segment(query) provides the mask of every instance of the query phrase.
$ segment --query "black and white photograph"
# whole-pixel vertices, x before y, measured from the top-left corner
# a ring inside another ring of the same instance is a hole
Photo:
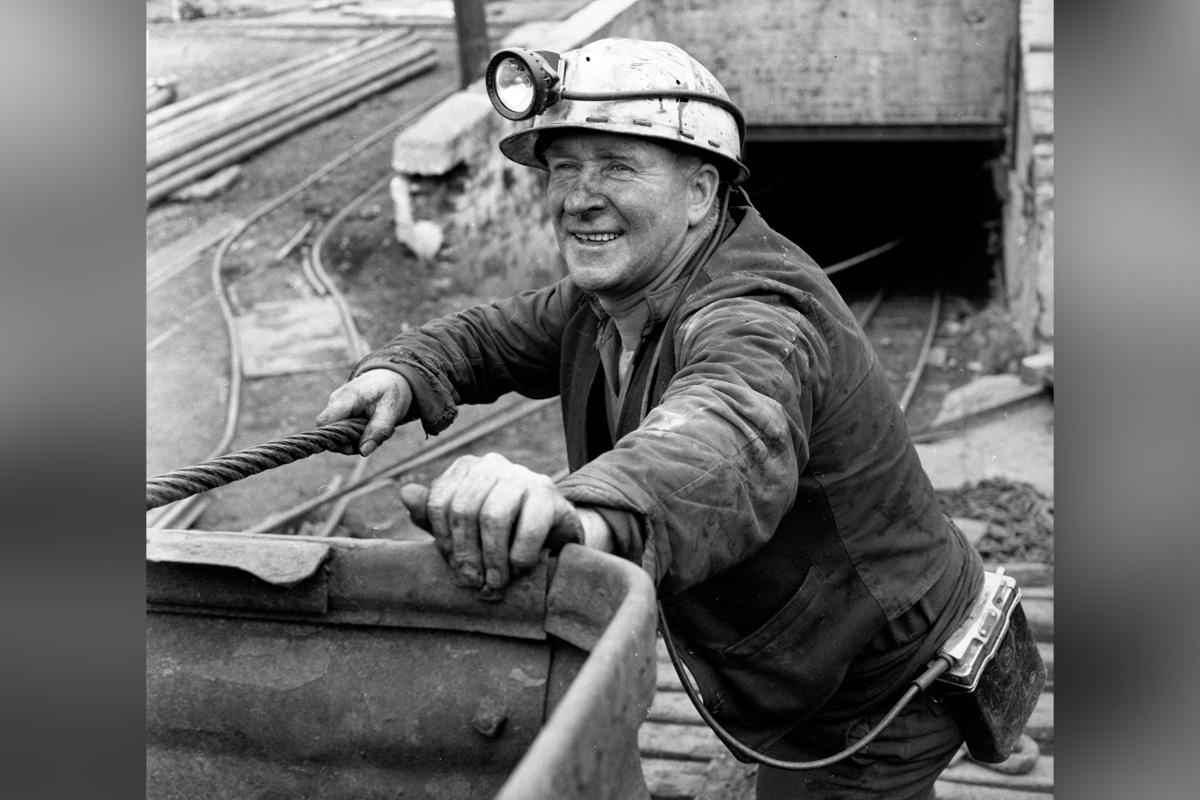
[[[147,0],[145,7],[145,784],[149,800],[803,800],[1048,800],[1055,795],[1055,35],[1053,0]]]

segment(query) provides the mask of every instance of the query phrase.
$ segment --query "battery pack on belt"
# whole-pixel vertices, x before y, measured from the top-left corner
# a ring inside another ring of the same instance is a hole
[[[999,763],[1011,755],[1035,707],[1046,680],[1046,670],[1020,604],[1020,592],[1015,581],[1000,568],[995,572],[986,572],[984,585],[968,617],[947,640],[938,653],[952,664],[936,681],[962,727],[968,749],[973,759],[986,763]]]

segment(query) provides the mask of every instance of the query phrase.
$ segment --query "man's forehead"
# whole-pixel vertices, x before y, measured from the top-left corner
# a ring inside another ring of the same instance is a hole
[[[546,155],[571,156],[586,155],[598,157],[657,158],[668,158],[673,155],[668,148],[633,137],[606,133],[582,131],[572,131],[555,134],[542,150]]]

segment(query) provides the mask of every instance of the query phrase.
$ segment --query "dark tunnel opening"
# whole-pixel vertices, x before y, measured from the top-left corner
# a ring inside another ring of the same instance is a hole
[[[944,289],[980,304],[1001,296],[1000,240],[1002,206],[994,176],[1003,144],[989,141],[755,141],[752,131],[744,153],[752,175],[745,187],[754,205],[772,227],[792,239],[825,268],[899,238],[902,242],[891,251],[835,274],[834,281],[845,295],[878,284],[884,277],[893,288],[929,289],[938,280]]]

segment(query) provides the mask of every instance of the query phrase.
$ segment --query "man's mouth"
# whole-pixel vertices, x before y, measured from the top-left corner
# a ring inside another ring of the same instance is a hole
[[[622,234],[614,232],[584,233],[582,232],[572,232],[571,234],[577,241],[585,243],[594,244],[605,243],[613,241],[620,237]]]

